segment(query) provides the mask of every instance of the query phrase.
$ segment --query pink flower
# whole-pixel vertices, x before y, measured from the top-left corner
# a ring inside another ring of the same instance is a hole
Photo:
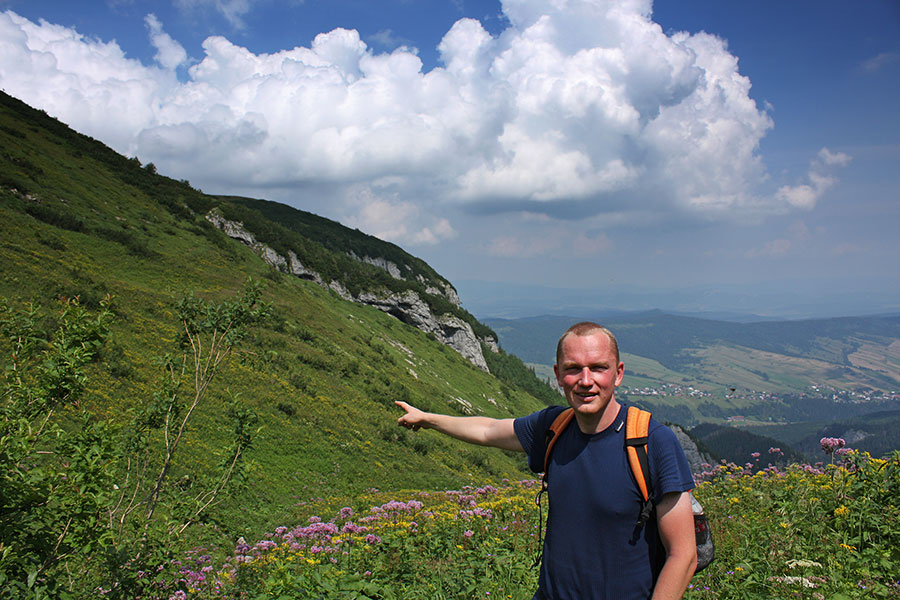
[[[830,454],[839,448],[843,448],[846,443],[843,438],[823,437],[820,441],[821,448],[826,454]]]

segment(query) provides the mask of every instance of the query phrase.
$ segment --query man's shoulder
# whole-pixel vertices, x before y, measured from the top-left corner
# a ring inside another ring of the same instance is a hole
[[[546,446],[546,434],[556,417],[567,408],[563,406],[550,406],[525,416],[514,419],[514,430],[523,448],[529,456],[529,466],[537,472],[543,469],[543,456]]]
[[[547,429],[551,426],[556,417],[558,416],[568,408],[560,405],[553,405],[539,410],[527,415],[517,418],[516,421],[527,421],[542,426]]]

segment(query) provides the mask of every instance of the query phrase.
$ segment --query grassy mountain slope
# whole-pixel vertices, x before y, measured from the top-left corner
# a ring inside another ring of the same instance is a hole
[[[274,317],[242,344],[242,352],[222,370],[187,439],[187,452],[173,476],[189,482],[192,472],[209,468],[229,433],[222,428],[225,398],[236,398],[259,413],[261,428],[249,457],[256,464],[246,491],[228,499],[209,518],[232,536],[259,531],[273,523],[293,522],[310,499],[374,488],[391,489],[448,487],[526,474],[523,457],[463,445],[429,432],[409,433],[397,427],[394,400],[405,400],[423,408],[458,414],[519,415],[545,405],[520,387],[480,371],[451,349],[378,310],[345,301],[313,283],[274,271],[249,249],[208,225],[201,215],[227,200],[204,195],[187,184],[157,175],[154,167],[126,157],[5,95],[0,97],[0,293],[14,307],[33,301],[53,312],[56,296],[80,297],[83,304],[96,308],[105,294],[112,294],[115,319],[112,338],[90,369],[87,403],[96,415],[121,422],[151,397],[161,373],[153,358],[177,350],[173,302],[188,292],[217,301],[242,290],[248,278],[263,282],[263,300],[272,304]],[[361,279],[377,277],[383,270],[348,260],[312,237],[304,241],[322,259],[363,272]],[[422,263],[417,265],[429,277],[439,277]]]

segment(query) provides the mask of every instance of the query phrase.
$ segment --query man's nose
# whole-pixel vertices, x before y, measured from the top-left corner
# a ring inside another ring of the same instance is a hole
[[[593,382],[591,376],[591,372],[588,367],[584,367],[581,372],[579,382],[580,383],[585,386],[590,386]]]

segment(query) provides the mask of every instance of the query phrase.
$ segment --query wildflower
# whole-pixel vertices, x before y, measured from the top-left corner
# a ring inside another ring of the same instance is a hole
[[[851,552],[852,552],[858,549],[854,546],[849,545],[842,543],[839,546]]]
[[[841,506],[834,510],[834,515],[837,516],[843,516],[848,515],[850,511],[846,506],[842,504]]]
[[[472,530],[466,530],[463,535],[467,538],[473,537],[474,533]]]
[[[820,445],[823,451],[827,454],[833,453],[836,449],[845,447],[846,442],[843,438],[823,437],[820,441]]]

